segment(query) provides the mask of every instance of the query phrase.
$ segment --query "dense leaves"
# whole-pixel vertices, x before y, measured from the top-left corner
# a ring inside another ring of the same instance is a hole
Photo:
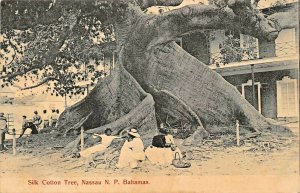
[[[226,64],[233,62],[239,62],[243,60],[244,59],[248,60],[251,59],[256,59],[257,55],[257,50],[255,38],[254,38],[250,36],[250,40],[249,40],[242,45],[240,43],[240,38],[237,38],[230,34],[226,36],[224,41],[223,43],[219,45],[220,51],[221,57],[222,55],[222,59],[221,63]]]
[[[45,84],[46,91],[50,92],[54,95],[72,95],[83,94],[87,85],[94,85],[101,77],[106,75],[105,68],[106,63],[104,62],[103,43],[110,43],[114,41],[114,34],[111,21],[107,20],[111,13],[117,11],[121,12],[122,7],[104,3],[99,5],[97,13],[87,14],[89,10],[88,7],[81,6],[79,10],[76,4],[55,10],[55,14],[60,14],[56,21],[45,25],[41,24],[29,26],[29,28],[21,26],[21,30],[15,30],[4,24],[1,30],[1,50],[0,55],[3,59],[1,65],[1,75],[2,87],[14,85],[24,89],[34,88]],[[18,21],[25,17],[42,17],[50,10],[54,8],[55,1],[46,1],[35,3],[36,6],[28,6],[29,1],[13,1],[6,4],[2,2],[1,6],[10,7],[3,12],[10,13],[9,21]],[[114,10],[116,6],[118,10]]]

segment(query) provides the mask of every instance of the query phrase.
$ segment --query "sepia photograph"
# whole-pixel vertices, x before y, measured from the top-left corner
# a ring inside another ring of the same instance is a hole
[[[0,35],[0,193],[104,193],[108,192],[157,193],[300,193],[299,117],[299,0],[1,0]]]

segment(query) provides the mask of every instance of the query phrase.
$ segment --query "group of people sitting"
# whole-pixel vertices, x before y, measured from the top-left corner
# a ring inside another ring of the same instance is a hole
[[[176,146],[170,129],[163,126],[159,129],[161,134],[153,137],[152,144],[144,150],[144,145],[139,133],[135,128],[128,130],[125,142],[121,149],[119,158],[118,162],[116,166],[119,168],[123,168],[128,167],[133,168],[138,168],[140,162],[141,162],[147,158],[152,164],[165,165],[171,165],[176,153],[179,154],[179,157],[183,157],[178,147]],[[100,144],[91,147],[84,150],[79,153],[78,157],[89,158],[87,157],[93,156],[97,153],[104,152],[111,143],[115,138],[119,139],[123,137],[112,136],[112,130],[109,128],[105,130],[103,135],[94,134],[94,137],[100,137]]]

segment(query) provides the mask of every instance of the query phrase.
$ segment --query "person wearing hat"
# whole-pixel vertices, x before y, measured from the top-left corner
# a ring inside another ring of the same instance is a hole
[[[5,134],[8,132],[7,121],[6,117],[4,117],[4,113],[2,112],[0,112],[0,152],[7,150],[7,148],[5,148],[4,143],[5,138]]]
[[[22,131],[19,137],[20,138],[22,137],[27,129],[27,128],[31,129],[31,134],[38,134],[38,132],[37,128],[31,119],[27,120],[27,118],[24,114],[22,124]]]
[[[133,169],[138,167],[138,163],[144,160],[145,159],[144,146],[139,134],[135,128],[129,130],[127,139],[121,149],[120,155],[117,166],[119,168],[131,167]]]

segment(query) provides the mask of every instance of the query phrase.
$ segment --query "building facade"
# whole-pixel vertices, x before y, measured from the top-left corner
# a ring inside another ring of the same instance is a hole
[[[224,79],[236,87],[245,98],[251,104],[263,115],[266,117],[279,120],[297,120],[299,113],[299,88],[298,82],[299,78],[298,70],[299,65],[298,28],[283,29],[276,40],[271,42],[264,40],[259,40],[253,37],[229,31],[219,30],[207,32],[197,32],[183,36],[176,41],[184,49],[192,55],[207,65],[213,70],[222,75]],[[271,8],[261,10],[266,14],[272,13],[280,9],[284,10],[296,4],[289,4],[284,6]]]

